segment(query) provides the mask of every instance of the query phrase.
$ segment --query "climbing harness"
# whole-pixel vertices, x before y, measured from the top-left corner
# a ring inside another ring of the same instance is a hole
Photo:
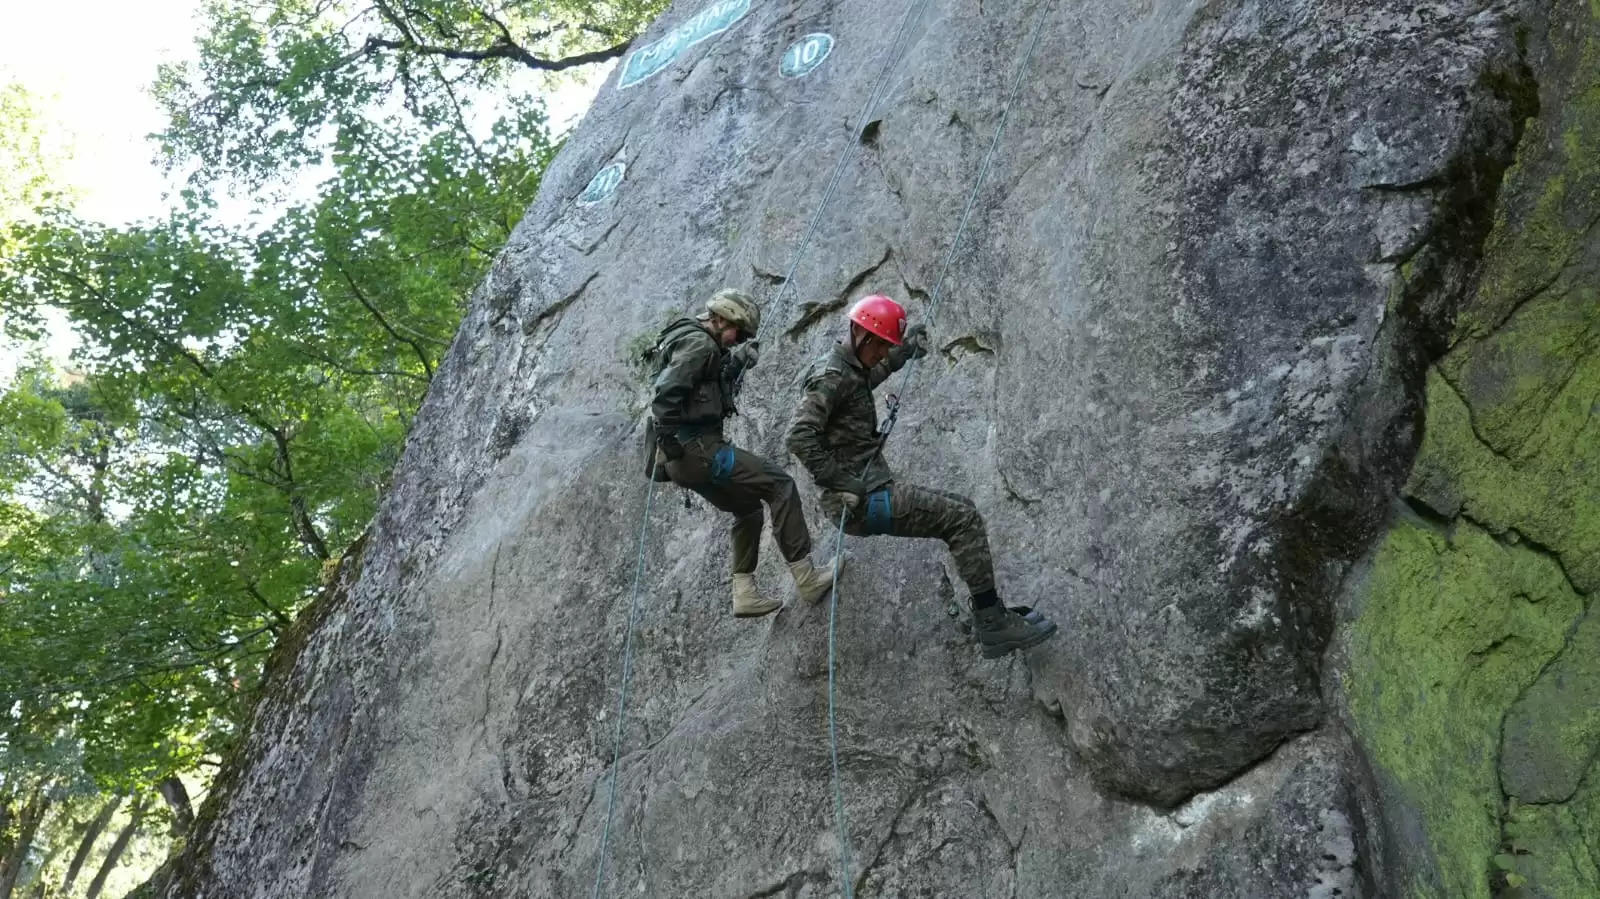
[[[849,156],[870,121],[870,117],[885,91],[888,76],[900,58],[912,23],[927,5],[928,0],[911,0],[895,36],[886,47],[886,54],[872,89],[857,118],[856,126],[840,154],[821,199],[802,237],[782,285],[771,302],[778,302],[791,285],[796,271],[843,174]],[[592,897],[598,899],[603,891],[610,832],[614,814],[628,689],[631,672],[631,653],[651,505],[656,483],[652,456],[650,478],[639,534],[636,572],[631,592],[622,656],[622,671],[611,770],[611,779]],[[841,796],[836,796],[836,812],[840,834],[842,865],[841,878],[847,899],[851,897],[846,827]],[[829,685],[830,733],[833,727],[832,614],[830,610],[830,681]],[[834,739],[834,785],[838,793],[837,743]],[[742,370],[735,379],[735,393],[744,375]],[[833,584],[837,587],[838,567],[835,563]]]
[[[836,668],[836,627],[838,600],[838,578],[843,552],[844,526],[849,512],[848,507],[841,512],[835,543],[833,586],[829,599],[828,680],[828,712],[830,751],[836,810],[840,833],[841,880],[845,899],[853,899],[853,891],[850,884],[848,842],[839,772],[835,690]],[[1013,105],[1038,43],[1047,14],[1055,0],[1043,0],[1026,51],[1018,69],[978,175],[969,193],[950,248],[943,262],[930,299],[929,323],[936,317],[944,281],[959,248],[979,192],[985,181]],[[902,400],[916,384],[914,372],[909,383],[898,395],[891,395],[886,405],[888,414],[882,427],[877,450],[862,470],[863,477],[886,443],[897,420]]]

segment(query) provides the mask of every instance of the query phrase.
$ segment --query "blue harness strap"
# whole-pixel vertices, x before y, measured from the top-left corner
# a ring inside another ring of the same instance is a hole
[[[885,487],[869,494],[867,498],[866,517],[866,533],[871,534],[887,534],[892,530],[893,520],[889,488]]]
[[[714,485],[725,486],[730,480],[735,464],[735,452],[733,446],[724,446],[718,450],[713,459],[710,471],[711,481]]]

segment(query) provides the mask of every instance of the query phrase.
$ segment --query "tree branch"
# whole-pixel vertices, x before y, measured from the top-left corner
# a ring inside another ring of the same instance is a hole
[[[71,281],[99,301],[104,309],[113,313],[125,324],[141,332],[167,347],[169,351],[179,354],[209,379],[215,378],[213,371],[200,359],[180,343],[176,343],[149,325],[134,318],[125,310],[115,307],[103,292],[75,272],[47,268],[47,272]]]
[[[408,371],[381,369],[365,369],[349,367],[330,356],[319,352],[299,342],[292,342],[291,346],[298,353],[307,358],[327,365],[345,374],[366,377],[395,377],[415,380],[427,384],[429,379]]]
[[[368,38],[362,49],[367,52],[383,49],[411,52],[427,56],[437,56],[453,60],[478,62],[499,59],[517,62],[533,70],[555,72],[611,60],[620,57],[632,42],[624,41],[606,48],[555,59],[537,56],[519,44],[502,37],[483,49],[466,49],[427,44],[413,40],[395,40],[374,36]]]
[[[266,610],[283,626],[288,626],[292,624],[292,620],[283,612],[273,605],[262,595],[254,582],[246,581],[245,586],[248,593],[254,600]],[[278,629],[268,625],[276,635]]]
[[[332,260],[351,290],[356,299],[369,311],[391,337],[408,345],[412,348],[421,362],[430,383],[433,375],[433,368],[423,347],[416,341],[402,336],[368,299],[343,264],[336,260]]]
[[[293,521],[302,542],[315,558],[325,561],[331,558],[327,546],[312,520],[305,498],[294,478],[287,434],[280,429],[272,429],[270,433],[275,442],[278,458],[286,484],[286,493],[289,499]]]

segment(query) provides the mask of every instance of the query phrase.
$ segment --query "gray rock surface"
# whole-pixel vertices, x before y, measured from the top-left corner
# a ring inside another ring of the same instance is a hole
[[[1473,272],[1489,206],[1527,106],[1517,3],[1056,2],[931,327],[939,348],[914,379],[889,382],[907,403],[887,454],[902,478],[969,493],[988,516],[1002,595],[1054,615],[1062,634],[1026,657],[985,663],[942,611],[966,596],[937,543],[854,540],[839,602],[839,758],[857,891],[872,896],[1382,896],[1381,847],[1369,844],[1365,767],[1323,718],[1319,667],[1340,579],[1377,532],[1412,459],[1421,368]],[[651,75],[623,89],[616,74],[547,174],[538,199],[479,292],[430,392],[365,551],[280,671],[171,896],[589,896],[604,828],[623,634],[646,493],[635,462],[644,389],[627,347],[723,284],[755,287],[768,301],[762,366],[747,380],[733,439],[779,458],[798,371],[836,336],[838,312],[856,294],[889,291],[923,320],[958,218],[1040,5],[933,0],[917,19],[870,128],[850,131],[907,8],[896,3],[723,1],[702,22],[733,21],[696,44],[672,39],[703,7],[680,2],[640,40]],[[823,897],[840,892],[826,732],[827,610],[793,608],[755,624],[728,616],[724,518],[669,491],[651,503],[606,895]],[[778,292],[838,152],[855,154],[791,285]],[[784,50],[811,31],[834,35],[832,54],[802,79],[779,76]],[[774,591],[788,583],[769,541],[759,576]],[[619,162],[625,174],[607,197],[590,179]]]

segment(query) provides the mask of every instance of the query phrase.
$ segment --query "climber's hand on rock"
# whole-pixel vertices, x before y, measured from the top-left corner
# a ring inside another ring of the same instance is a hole
[[[759,357],[760,344],[758,340],[752,339],[739,344],[730,350],[728,354],[728,362],[737,371],[741,372],[755,367]]]
[[[904,354],[907,359],[917,359],[927,355],[927,348],[928,338],[926,325],[917,324],[910,327],[904,336],[903,341]]]

